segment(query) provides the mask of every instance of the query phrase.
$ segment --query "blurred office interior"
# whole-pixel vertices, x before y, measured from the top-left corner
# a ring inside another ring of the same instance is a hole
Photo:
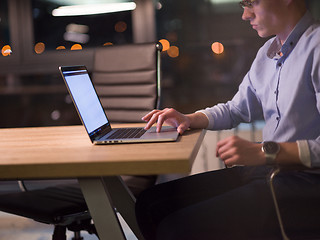
[[[0,127],[47,126],[81,124],[59,73],[58,65],[86,65],[90,71],[92,67],[94,49],[111,45],[161,41],[165,48],[162,54],[162,84],[163,90],[162,107],[174,107],[183,112],[189,112],[230,99],[236,91],[239,84],[251,65],[257,51],[267,39],[260,39],[248,23],[241,20],[242,10],[236,0],[87,0],[0,0],[0,106],[1,112]],[[320,18],[320,0],[307,0],[310,10],[316,18]],[[85,4],[86,13],[76,12],[69,7],[79,8]]]
[[[239,84],[251,65],[257,51],[267,39],[260,39],[249,23],[241,20],[242,10],[236,0],[34,0],[0,0],[0,119],[0,128],[11,127],[48,126],[81,124],[58,70],[59,65],[86,65],[90,72],[93,65],[93,55],[95,48],[112,45],[161,41],[165,48],[161,55],[162,67],[162,107],[173,107],[183,112],[189,112],[229,100],[237,90]],[[52,231],[51,226],[44,226],[0,212],[0,239],[48,239]],[[220,160],[212,161],[215,155],[214,146],[217,139],[236,133],[232,131],[207,135],[198,155],[193,173],[219,168]],[[315,18],[320,19],[320,0],[307,0],[308,6]],[[78,12],[71,16],[67,15],[75,11],[67,7],[79,8],[84,5],[89,12],[82,14]],[[261,135],[244,132],[242,136],[254,140],[259,139]]]

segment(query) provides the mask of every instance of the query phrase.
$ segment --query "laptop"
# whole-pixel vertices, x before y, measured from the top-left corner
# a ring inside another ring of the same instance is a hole
[[[85,66],[61,66],[59,69],[66,85],[82,122],[85,127],[90,139],[93,144],[109,144],[128,143],[151,142],[159,142],[176,141],[179,135],[175,128],[170,126],[164,126],[159,134],[156,131],[156,127],[153,127],[146,131],[144,128],[112,128],[100,101],[88,72]]]

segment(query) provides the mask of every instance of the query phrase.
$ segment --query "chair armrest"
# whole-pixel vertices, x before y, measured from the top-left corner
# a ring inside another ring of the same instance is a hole
[[[282,236],[284,240],[289,240],[288,236],[286,234],[283,223],[282,218],[278,204],[276,195],[274,187],[274,180],[277,175],[281,172],[296,171],[302,171],[316,169],[320,169],[320,168],[309,168],[305,166],[301,165],[284,165],[280,166],[278,165],[273,168],[268,177],[268,180],[275,208]]]

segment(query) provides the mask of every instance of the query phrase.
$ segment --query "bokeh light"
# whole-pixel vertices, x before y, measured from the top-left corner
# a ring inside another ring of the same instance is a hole
[[[178,36],[176,32],[168,32],[166,35],[166,39],[167,39],[171,42],[177,42],[178,40]]]
[[[72,44],[71,50],[82,50],[82,46],[79,44],[74,44],[73,46]]]
[[[40,43],[35,44],[34,51],[38,54],[42,54],[45,50],[45,44],[42,42],[38,42]]]
[[[171,46],[167,51],[168,56],[172,58],[177,58],[179,55],[179,48],[176,46]]]
[[[111,42],[107,42],[102,45],[104,46],[112,46],[114,44]]]
[[[216,54],[218,55],[223,53],[224,51],[224,45],[222,43],[218,42],[214,42],[211,46],[212,51]]]
[[[166,51],[169,50],[170,46],[170,42],[169,41],[165,39],[162,39],[158,41],[162,44],[163,49],[162,50],[162,51]]]
[[[7,56],[11,55],[12,52],[11,47],[10,45],[5,45],[4,47],[3,45],[1,52],[3,56]]]
[[[67,48],[64,46],[59,46],[55,49],[58,50],[65,50]]]
[[[125,32],[127,29],[127,25],[124,21],[120,21],[116,23],[115,26],[115,31],[119,33]]]

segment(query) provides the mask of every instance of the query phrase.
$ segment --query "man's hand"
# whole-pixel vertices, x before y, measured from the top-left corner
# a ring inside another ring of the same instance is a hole
[[[243,139],[236,136],[233,136],[222,140],[217,143],[216,156],[220,158],[224,162],[226,166],[241,165],[253,166],[254,165],[261,165],[265,164],[266,160],[264,154],[261,149],[262,145],[260,144],[251,142]]]
[[[190,127],[190,120],[188,116],[181,113],[171,108],[165,108],[167,109],[159,110],[154,110],[149,113],[141,119],[147,122],[147,124],[144,129],[150,129],[153,124],[157,123],[157,132],[160,132],[163,124],[165,123],[171,126],[176,127],[178,132],[181,134]]]

